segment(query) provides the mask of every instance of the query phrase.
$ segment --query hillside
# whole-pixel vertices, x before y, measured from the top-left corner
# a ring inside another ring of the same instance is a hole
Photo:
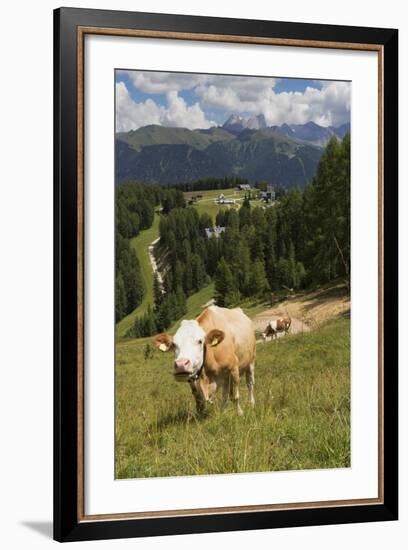
[[[115,478],[171,476],[332,468],[350,467],[350,319],[337,319],[310,333],[292,335],[258,346],[255,375],[255,408],[251,409],[247,403],[247,390],[243,380],[240,386],[244,416],[238,418],[231,403],[221,415],[218,395],[208,417],[201,420],[195,416],[195,404],[188,384],[174,382],[172,375],[173,354],[164,354],[153,350],[148,340],[131,340],[117,344],[116,386]]]
[[[197,149],[204,149],[211,143],[223,140],[233,139],[233,135],[221,128],[212,128],[208,130],[189,130],[185,128],[172,128],[155,125],[148,125],[137,130],[133,130],[126,133],[117,133],[117,139],[126,143],[135,151],[139,151],[144,147],[155,145],[187,145]]]
[[[153,303],[153,273],[149,257],[148,246],[158,237],[159,229],[159,217],[156,212],[152,226],[148,229],[140,232],[140,234],[132,239],[130,243],[138,258],[140,265],[144,289],[145,291],[143,299],[140,305],[125,317],[120,320],[116,326],[116,334],[118,338],[124,337],[133,324],[136,317],[144,314],[148,310],[148,305]]]
[[[270,129],[253,130],[246,128],[238,133],[232,133],[222,128],[212,128],[208,130],[190,130],[182,128],[167,128],[159,126],[147,126],[131,132],[116,134],[116,183],[132,179],[157,184],[175,183],[213,176],[220,177],[234,175],[243,177],[254,183],[263,180],[288,187],[303,186],[313,177],[323,150],[315,145],[293,139]]]

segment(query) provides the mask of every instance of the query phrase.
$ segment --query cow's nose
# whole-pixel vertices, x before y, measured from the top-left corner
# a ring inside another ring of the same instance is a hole
[[[177,359],[175,362],[175,368],[186,368],[189,366],[190,362],[190,360],[186,358],[181,358],[183,359]]]

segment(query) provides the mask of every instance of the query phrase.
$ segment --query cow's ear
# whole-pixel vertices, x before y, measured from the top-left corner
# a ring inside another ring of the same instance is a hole
[[[226,334],[222,331],[217,329],[212,329],[206,336],[206,344],[212,347],[216,346],[221,343],[224,339]]]
[[[165,332],[154,337],[153,342],[154,344],[160,351],[165,352],[169,351],[173,346],[173,337]]]

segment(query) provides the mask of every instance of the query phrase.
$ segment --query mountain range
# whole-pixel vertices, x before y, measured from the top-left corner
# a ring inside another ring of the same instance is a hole
[[[232,114],[224,125],[205,129],[189,130],[185,128],[173,128],[156,125],[145,126],[125,133],[116,133],[115,161],[116,167],[115,175],[117,183],[133,179],[147,183],[165,184],[190,181],[211,176],[227,176],[236,175],[247,179],[251,182],[266,181],[287,187],[304,186],[314,176],[323,148],[333,135],[340,139],[349,131],[349,125],[344,125],[337,128],[320,126],[312,122],[300,125],[267,126],[263,115],[247,118]]]
[[[222,127],[230,132],[239,133],[246,129],[253,129],[257,130],[261,129],[280,134],[295,140],[305,141],[312,144],[324,147],[333,135],[340,139],[344,137],[346,133],[350,131],[350,122],[337,127],[331,126],[327,127],[323,127],[311,121],[304,124],[283,124],[279,126],[267,126],[264,115],[260,115],[253,117],[246,118],[233,114],[227,120]]]

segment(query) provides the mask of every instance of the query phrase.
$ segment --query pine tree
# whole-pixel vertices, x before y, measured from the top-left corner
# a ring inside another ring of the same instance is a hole
[[[170,296],[173,294],[171,293],[165,297],[160,306],[156,314],[156,323],[158,331],[163,331],[167,329],[170,325],[172,321],[172,313],[171,309]]]
[[[250,290],[252,295],[260,295],[264,294],[269,287],[265,272],[264,265],[261,261],[257,260],[259,261],[254,262],[252,266],[250,282]]]
[[[213,222],[211,216],[207,213],[203,213],[200,217],[200,223],[199,221],[200,230],[202,235],[206,235],[204,229],[213,227]]]
[[[163,295],[163,291],[162,286],[159,281],[157,274],[154,275],[153,288],[154,304],[154,308],[157,309],[159,308],[164,296]]]
[[[288,283],[291,288],[297,288],[298,286],[297,273],[297,265],[295,255],[295,251],[294,246],[292,240],[290,240],[289,245],[289,253],[288,258],[290,275]]]
[[[236,264],[235,272],[237,275],[239,291],[247,297],[250,293],[251,263],[251,257],[249,247],[245,238],[241,238],[238,243],[236,247],[236,258],[235,256]]]
[[[241,229],[246,225],[251,225],[251,208],[249,199],[246,196],[241,207],[239,210],[239,225]]]
[[[193,288],[193,272],[191,260],[191,256],[189,256],[184,266],[183,284],[183,288],[187,295],[188,295],[192,292]]]
[[[215,295],[216,301],[218,305],[223,306],[228,305],[225,303],[230,301],[232,295],[236,295],[238,290],[235,285],[231,270],[229,266],[223,257],[222,257],[218,264],[214,277],[215,287]]]
[[[305,254],[305,258],[310,267],[310,279],[314,282],[322,283],[341,275],[349,277],[350,209],[350,139],[348,134],[340,144],[334,136],[328,144],[319,162],[317,173],[309,189],[304,194],[308,207],[305,212],[307,234],[312,236],[307,243]]]
[[[203,261],[198,254],[194,254],[191,256],[192,280],[193,286],[196,291],[202,288],[205,283],[206,279],[206,275]]]
[[[115,317],[117,322],[126,315],[127,307],[126,299],[126,295],[123,278],[120,272],[116,278],[115,285]]]
[[[277,263],[276,270],[276,276],[277,288],[289,287],[291,283],[291,275],[292,277],[291,270],[289,260],[283,257],[280,257]]]
[[[152,308],[150,304],[149,304],[145,318],[145,322],[144,331],[145,332],[144,336],[150,336],[156,333],[157,332],[157,328],[156,324],[155,315]]]
[[[181,286],[178,286],[176,290],[177,312],[176,318],[180,318],[181,317],[186,313],[187,309],[187,301],[186,296]]]

